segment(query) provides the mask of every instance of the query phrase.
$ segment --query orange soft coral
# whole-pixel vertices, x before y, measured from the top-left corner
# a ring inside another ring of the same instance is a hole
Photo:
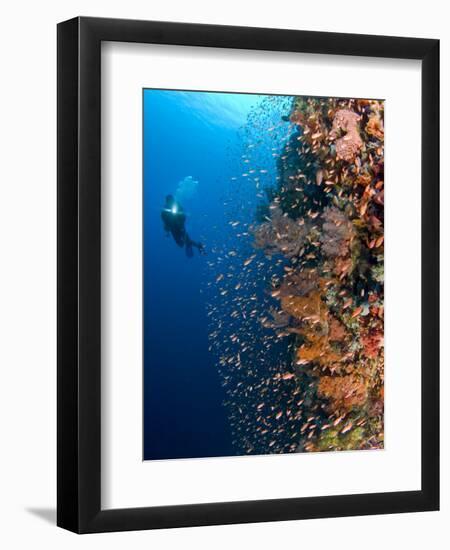
[[[308,341],[297,349],[297,364],[304,364],[314,362],[327,366],[333,363],[338,363],[343,358],[340,354],[331,348],[329,340],[326,335],[323,336],[312,333],[308,333]]]
[[[384,129],[383,122],[380,116],[376,113],[377,114],[372,114],[369,118],[369,120],[366,125],[366,132],[370,135],[380,140],[384,140]]]
[[[350,411],[352,409],[364,406],[368,397],[367,384],[364,379],[354,374],[343,376],[325,376],[321,377],[318,387],[318,394],[329,401],[330,408],[335,411],[340,410]]]
[[[356,179],[355,183],[364,187],[365,187],[371,183],[373,178],[372,177],[370,174],[366,173],[362,174],[359,174],[357,178]]]

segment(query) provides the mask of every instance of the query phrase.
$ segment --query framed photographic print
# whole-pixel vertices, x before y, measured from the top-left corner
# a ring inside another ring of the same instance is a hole
[[[439,507],[439,40],[80,17],[58,24],[58,525],[79,533],[435,510]]]

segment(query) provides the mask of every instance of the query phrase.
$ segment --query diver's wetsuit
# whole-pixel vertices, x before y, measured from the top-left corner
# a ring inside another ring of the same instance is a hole
[[[161,216],[164,226],[165,231],[171,234],[178,246],[185,247],[186,253],[189,257],[193,257],[193,247],[196,247],[200,253],[204,253],[204,246],[200,243],[193,241],[189,236],[185,228],[186,216],[181,206],[177,204],[171,196],[166,197],[166,203],[165,207],[161,212]]]

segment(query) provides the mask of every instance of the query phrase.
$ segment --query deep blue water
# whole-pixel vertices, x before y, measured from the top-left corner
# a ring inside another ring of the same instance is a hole
[[[249,115],[259,110],[264,96],[237,94],[144,90],[144,305],[144,459],[161,459],[234,455],[237,451],[232,442],[231,428],[224,401],[226,397],[217,366],[217,355],[209,350],[208,300],[214,299],[215,286],[211,284],[211,265],[219,251],[237,246],[229,232],[230,201],[230,178],[240,176],[233,185],[240,185],[242,170],[242,155]],[[181,195],[182,206],[187,214],[186,228],[191,238],[204,243],[207,253],[204,257],[194,250],[194,257],[189,258],[164,231],[160,215],[166,194],[175,194],[179,183],[189,175],[198,182],[193,196]],[[249,218],[253,216],[259,190],[243,184],[237,207]],[[267,153],[268,175],[273,178],[275,166],[268,146]],[[248,241],[244,246],[252,247]]]

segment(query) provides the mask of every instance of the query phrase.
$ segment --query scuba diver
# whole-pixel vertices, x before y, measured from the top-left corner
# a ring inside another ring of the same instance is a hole
[[[167,234],[171,234],[178,246],[185,248],[186,254],[189,258],[193,256],[193,247],[198,249],[199,253],[204,254],[205,252],[203,244],[193,241],[189,236],[185,228],[186,216],[182,207],[176,201],[173,195],[167,195],[166,198],[164,207],[161,212],[161,217],[164,225],[164,229]]]

